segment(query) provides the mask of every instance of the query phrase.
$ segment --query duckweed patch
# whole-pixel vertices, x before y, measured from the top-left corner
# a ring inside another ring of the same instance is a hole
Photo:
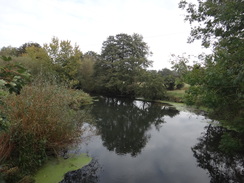
[[[37,183],[57,183],[61,181],[64,177],[64,174],[70,171],[73,171],[81,168],[89,163],[91,163],[90,162],[92,158],[88,157],[86,154],[82,154],[80,155],[74,156],[67,159],[61,158],[57,159],[53,159],[51,160],[47,163],[35,174],[34,178],[36,182]]]

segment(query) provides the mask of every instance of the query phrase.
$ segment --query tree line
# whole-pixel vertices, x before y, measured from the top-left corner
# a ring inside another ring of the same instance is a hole
[[[52,38],[51,42],[43,45],[36,43],[26,43],[18,48],[8,46],[0,49],[0,101],[1,105],[0,116],[0,161],[8,159],[15,159],[17,163],[11,166],[7,170],[17,167],[25,167],[29,172],[31,167],[36,167],[44,162],[46,155],[55,152],[51,150],[59,149],[64,145],[61,141],[65,133],[67,138],[74,140],[78,132],[73,133],[75,128],[83,123],[74,123],[76,116],[79,112],[79,104],[91,103],[91,98],[82,91],[97,94],[128,97],[132,98],[141,97],[148,99],[166,99],[166,91],[181,88],[185,82],[191,86],[186,92],[184,102],[189,105],[205,106],[209,109],[212,116],[230,129],[241,133],[237,136],[231,135],[223,135],[222,141],[227,142],[225,148],[229,150],[234,149],[243,149],[244,139],[244,54],[244,15],[244,2],[240,0],[226,1],[200,0],[195,4],[182,0],[179,4],[179,8],[184,9],[186,13],[185,20],[191,24],[191,33],[188,41],[202,40],[202,46],[212,48],[212,54],[199,56],[199,60],[192,65],[187,64],[187,58],[177,57],[173,61],[173,70],[165,69],[157,71],[148,69],[152,62],[148,58],[152,53],[140,34],[127,35],[123,33],[108,37],[102,44],[101,54],[90,51],[83,53],[77,45],[73,45],[67,40],[60,40],[56,37]],[[60,126],[56,128],[47,128],[51,131],[33,130],[32,119],[25,116],[33,116],[49,114],[36,119],[36,129],[46,129],[46,120],[50,120],[50,124]],[[43,113],[33,113],[37,103],[42,104]],[[22,116],[25,123],[18,118],[23,113],[29,114]],[[45,105],[53,103],[57,104],[55,108]],[[61,126],[55,121],[63,121]],[[27,147],[24,142],[30,142]],[[37,119],[46,119],[41,122]],[[43,124],[42,128],[37,124]],[[58,114],[61,110],[62,115]],[[44,109],[48,109],[45,113]]]
[[[214,116],[225,123],[229,128],[244,132],[244,51],[244,23],[244,2],[241,0],[225,1],[199,0],[197,4],[189,3],[185,1],[180,2],[179,7],[185,10],[186,12],[185,20],[191,24],[191,34],[188,41],[191,43],[195,40],[201,40],[204,47],[211,47],[214,53],[202,56],[201,61],[191,66],[190,71],[185,75],[185,79],[191,86],[187,93],[186,100],[187,104],[203,105],[213,110]]]
[[[151,71],[146,69],[152,65],[152,61],[148,60],[148,56],[152,54],[149,49],[148,45],[143,41],[143,37],[138,34],[129,35],[124,33],[109,37],[103,43],[101,51],[101,54],[89,51],[83,54],[77,45],[72,45],[70,41],[59,40],[58,38],[53,37],[50,43],[45,44],[42,46],[37,43],[26,43],[18,48],[10,47],[3,47],[0,51],[0,55],[9,56],[13,57],[14,61],[19,62],[29,71],[33,79],[39,77],[45,78],[50,81],[54,79],[59,82],[65,82],[73,88],[77,89],[81,89],[87,92],[91,93],[116,96],[121,96],[133,98],[138,97],[144,97],[148,99],[165,99],[165,92],[167,89],[171,90],[181,87],[183,82],[180,82],[180,75],[178,72],[167,69],[166,68],[159,71]]]
[[[142,36],[135,34],[131,35],[123,34],[119,34],[115,36],[110,36],[103,44],[101,55],[91,51],[83,54],[77,45],[72,45],[70,41],[66,41],[53,37],[50,43],[42,45],[32,42],[23,44],[18,49],[10,46],[1,48],[0,53],[0,162],[2,166],[0,168],[0,181],[2,176],[5,181],[10,182],[33,182],[31,176],[47,159],[50,155],[55,156],[62,150],[66,149],[71,144],[77,142],[83,130],[82,125],[84,120],[88,120],[87,114],[82,110],[82,106],[91,103],[93,99],[86,92],[90,93],[114,96],[120,96],[132,98],[139,97],[144,97],[150,99],[160,99],[164,98],[166,89],[174,89],[175,80],[179,77],[177,73],[168,69],[165,69],[159,72],[146,70],[152,62],[147,59],[147,55],[151,54],[147,45],[143,40]]]

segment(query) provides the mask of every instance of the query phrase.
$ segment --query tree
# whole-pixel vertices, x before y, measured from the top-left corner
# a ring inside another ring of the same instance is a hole
[[[85,91],[90,92],[94,90],[94,79],[93,81],[94,67],[95,63],[100,59],[100,55],[92,51],[88,51],[83,55],[82,60],[81,67],[78,72],[79,88],[81,88]]]
[[[144,97],[146,99],[156,100],[157,99],[164,99],[165,97],[166,90],[165,83],[165,79],[159,74],[155,71],[145,71],[144,75],[141,77],[141,81],[140,85],[137,90],[138,90],[137,92],[138,96]]]
[[[54,69],[54,65],[51,60],[51,59],[45,49],[38,47],[31,46],[26,48],[26,53],[24,54],[20,57],[16,58],[16,60],[20,61],[28,70],[32,76],[32,79],[35,80],[42,79],[47,80],[51,80],[57,76],[57,74],[55,70]]]
[[[147,60],[147,56],[151,54],[147,45],[143,40],[142,36],[138,34],[129,35],[125,34],[118,34],[115,36],[109,36],[105,42],[104,40],[101,55],[101,61],[96,62],[95,69],[95,73],[98,89],[100,92],[113,94],[114,95],[121,95],[134,96],[138,78],[144,69],[151,65],[151,61]]]
[[[188,66],[189,61],[190,57],[190,55],[187,56],[187,57],[183,54],[182,56],[178,55],[177,56],[173,54],[171,56],[171,60],[172,68],[174,72],[175,80],[176,89],[180,89],[184,86],[184,82],[186,74],[187,74],[190,69],[190,66]]]
[[[100,55],[97,53],[93,51],[89,51],[85,53],[84,54],[83,58],[88,58],[93,60],[96,61],[100,60]]]
[[[179,55],[177,56],[173,54],[171,56],[171,61],[170,61],[172,65],[172,69],[175,71],[176,75],[177,75],[182,78],[187,73],[189,69],[189,66],[187,65],[189,61],[190,56],[189,55],[187,59],[184,55],[180,56]]]
[[[10,46],[6,46],[8,47],[2,47],[0,51],[0,55],[3,56],[17,56],[17,48]]]
[[[23,86],[28,82],[30,75],[24,67],[17,63],[13,62],[11,57],[9,57],[2,56],[0,59],[3,63],[0,68],[0,96],[7,94],[3,91],[8,89],[9,93],[14,93],[19,94]]]
[[[25,43],[18,48],[17,51],[17,55],[20,56],[21,56],[21,55],[26,53],[26,48],[31,47],[41,48],[40,44],[31,42],[27,43]]]
[[[72,57],[75,57],[75,59],[81,59],[82,55],[82,53],[79,48],[79,46],[75,44],[74,48],[71,44],[71,41],[67,40],[62,40],[60,41],[57,37],[53,37],[50,44],[44,44],[44,48],[52,59],[53,63],[63,66],[67,65],[68,60]]]
[[[213,109],[218,118],[226,120],[232,127],[235,126],[235,129],[241,129],[244,131],[244,83],[244,64],[243,60],[244,56],[244,22],[244,2],[241,0],[235,0],[231,1],[225,0],[221,1],[205,0],[199,0],[197,5],[185,1],[181,1],[179,5],[180,8],[186,9],[187,14],[185,19],[192,25],[191,35],[189,39],[189,42],[200,39],[202,40],[202,45],[206,47],[213,47],[213,54],[205,56],[203,65],[197,64],[194,66],[188,76],[190,84],[195,88],[191,93],[191,89],[188,96],[197,97],[199,103]]]
[[[158,71],[158,74],[163,77],[164,81],[163,80],[164,85],[167,90],[174,90],[175,86],[176,77],[177,77],[175,72],[170,70],[170,69],[165,68],[163,69]]]
[[[234,1],[224,0],[219,1],[213,0],[198,0],[198,6],[192,3],[187,3],[186,1],[182,0],[179,5],[179,7],[186,10],[188,14],[186,15],[185,20],[190,22],[191,26],[192,24],[191,36],[188,41],[191,42],[201,39],[202,41],[202,45],[206,47],[213,46],[215,47],[223,44],[222,40],[229,40],[229,43],[224,41],[226,46],[233,41],[238,41],[240,37],[243,38],[243,28],[244,24],[243,21],[244,17],[243,16],[244,2],[241,0],[232,0]],[[196,22],[201,22],[196,26],[192,25]]]
[[[44,44],[44,48],[50,57],[52,61],[52,62],[55,66],[56,71],[59,73],[59,77],[64,81],[68,82],[71,86],[75,87],[80,84],[79,83],[78,76],[78,72],[81,66],[82,53],[79,48],[79,46],[75,44],[74,48],[71,44],[71,41],[65,41],[63,40],[59,41],[59,39],[55,37],[53,37],[51,43],[47,44]]]

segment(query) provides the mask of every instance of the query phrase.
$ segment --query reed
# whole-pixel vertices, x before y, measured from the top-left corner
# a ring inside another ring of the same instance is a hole
[[[4,131],[0,131],[0,159],[2,162],[11,161],[13,165],[18,167],[25,172],[30,173],[45,162],[48,155],[53,154],[75,142],[78,140],[82,133],[82,127],[84,115],[81,114],[80,106],[83,104],[87,104],[91,102],[91,98],[85,93],[81,91],[73,90],[60,86],[46,84],[42,85],[38,84],[39,85],[26,86],[22,89],[20,94],[18,95],[11,94],[3,99],[3,105],[0,106],[0,109],[8,121],[8,126]]]

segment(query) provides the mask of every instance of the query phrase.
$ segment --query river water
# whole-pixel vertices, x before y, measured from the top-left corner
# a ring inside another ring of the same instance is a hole
[[[136,101],[114,98],[101,98],[99,101],[95,102],[90,110],[93,120],[92,125],[98,134],[91,136],[90,140],[86,140],[79,146],[79,152],[86,153],[94,159],[89,168],[91,179],[83,182],[116,183],[198,183],[221,182],[238,182],[243,180],[243,158],[238,158],[230,160],[224,154],[217,151],[217,144],[220,140],[220,136],[225,130],[217,126],[212,125],[211,120],[202,115],[185,110],[180,112],[175,108],[166,104]],[[77,170],[73,175],[72,181],[65,182],[82,182],[78,175],[79,174],[84,174]]]

